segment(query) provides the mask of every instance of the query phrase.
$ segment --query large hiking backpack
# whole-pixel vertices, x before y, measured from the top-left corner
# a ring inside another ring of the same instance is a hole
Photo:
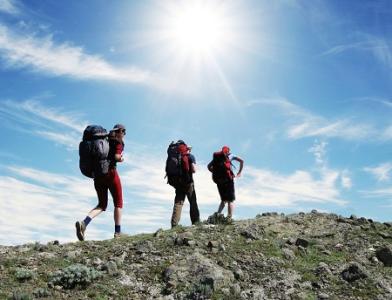
[[[169,184],[176,188],[180,185],[185,185],[190,182],[190,167],[189,156],[187,153],[187,148],[186,144],[182,141],[173,142],[168,146],[167,153],[166,168],[165,166],[166,176]]]
[[[222,184],[227,182],[233,179],[233,173],[231,169],[231,163],[230,161],[222,151],[218,152],[213,153],[212,168],[213,166],[212,175],[213,181],[217,184]]]
[[[109,152],[109,148],[108,134],[106,130],[102,127],[98,125],[90,125],[86,127],[83,133],[83,138],[79,145],[79,154],[80,158],[79,165],[82,174],[88,177],[93,178],[104,175],[108,173],[109,169],[110,162],[108,156]]]

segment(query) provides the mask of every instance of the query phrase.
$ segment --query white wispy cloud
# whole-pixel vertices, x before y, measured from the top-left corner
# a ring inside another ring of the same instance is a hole
[[[315,140],[314,144],[308,151],[314,155],[315,157],[316,163],[320,165],[325,165],[325,163],[326,147],[328,143],[324,141],[319,142],[318,140]]]
[[[343,170],[340,175],[341,183],[342,187],[346,189],[351,189],[353,184],[350,176],[350,172],[347,170]]]
[[[2,59],[8,67],[20,69],[24,68],[54,76],[66,76],[72,78],[83,80],[100,80],[115,81],[129,83],[140,83],[152,85],[157,87],[163,84],[156,75],[149,71],[132,66],[128,67],[117,67],[112,65],[108,62],[98,55],[92,55],[87,53],[82,47],[78,47],[66,42],[62,43],[57,43],[51,35],[40,37],[29,34],[23,35],[12,30],[0,23],[0,55]]]
[[[2,104],[0,107],[0,118],[9,123],[10,128],[16,129],[25,132],[29,133],[65,146],[69,149],[73,150],[77,149],[81,134],[88,122],[82,120],[80,115],[77,113],[65,112],[60,109],[46,106],[36,100],[16,101],[6,100],[0,102]]]
[[[15,15],[20,13],[19,9],[17,6],[16,1],[12,0],[0,0],[0,12],[3,12],[9,14]]]
[[[385,162],[387,163],[383,163],[375,167],[365,167],[364,170],[365,171],[373,175],[377,180],[381,182],[383,181],[387,181],[390,179],[390,175],[392,170],[392,163],[390,162]]]
[[[362,140],[366,138],[375,136],[375,130],[371,124],[362,123],[362,124],[346,118],[342,119],[331,120],[313,113],[281,97],[277,97],[275,98],[267,98],[254,100],[247,103],[248,107],[255,105],[265,105],[277,108],[285,115],[290,117],[287,121],[286,128],[287,126],[287,137],[291,139],[299,139],[309,137],[339,138],[346,140]]]
[[[354,34],[355,41],[334,46],[322,53],[321,55],[338,55],[345,52],[349,51],[366,52],[371,54],[377,61],[390,68],[392,67],[392,45],[390,41],[383,37],[376,36],[371,34],[362,32]]]

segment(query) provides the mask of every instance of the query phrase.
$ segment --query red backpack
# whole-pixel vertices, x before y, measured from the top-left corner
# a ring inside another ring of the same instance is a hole
[[[168,183],[176,188],[179,185],[185,185],[191,181],[190,170],[190,163],[188,151],[188,148],[186,144],[182,142],[172,142],[169,146],[167,150],[168,157],[167,157],[165,170],[166,172],[166,176],[168,179]]]
[[[234,175],[231,169],[231,162],[229,158],[221,151],[217,152],[216,151],[213,155],[212,165],[213,169],[212,174],[213,181],[218,184],[226,183],[234,178]]]

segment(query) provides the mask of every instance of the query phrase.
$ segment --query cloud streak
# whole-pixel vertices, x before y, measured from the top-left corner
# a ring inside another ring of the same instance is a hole
[[[279,98],[270,98],[254,100],[247,103],[248,108],[255,105],[261,105],[274,107],[280,110],[285,115],[290,117],[287,123],[286,135],[290,139],[296,140],[298,139],[311,137],[330,138],[337,138],[352,141],[362,141],[363,139],[371,137],[375,135],[375,130],[372,125],[366,124],[360,124],[349,119],[344,119],[330,120],[306,110],[284,98],[277,97]]]
[[[15,15],[19,14],[20,11],[19,10],[16,5],[15,1],[11,0],[0,0],[0,12],[3,12],[8,14]]]
[[[377,181],[382,182],[389,181],[391,172],[392,170],[392,163],[390,162],[385,162],[387,163],[383,163],[375,167],[365,167],[363,170],[373,175],[377,180]]]
[[[28,100],[19,102],[7,100],[1,102],[0,111],[0,119],[6,120],[11,128],[25,132],[54,142],[61,145],[65,145],[69,150],[73,150],[77,149],[81,134],[88,123],[81,120],[79,115],[74,113],[64,112],[59,109],[50,108],[43,105],[39,102],[35,100]]]
[[[100,80],[139,84],[146,84],[158,87],[162,83],[156,75],[149,71],[140,69],[136,67],[120,68],[112,65],[99,56],[86,53],[82,47],[73,46],[69,43],[56,43],[51,35],[40,37],[32,35],[24,35],[14,32],[4,25],[0,23],[0,55],[5,63],[10,68],[23,69],[23,68],[53,76],[64,76],[80,80]]]

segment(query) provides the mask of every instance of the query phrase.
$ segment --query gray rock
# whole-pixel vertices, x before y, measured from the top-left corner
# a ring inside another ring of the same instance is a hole
[[[305,239],[301,238],[297,238],[296,242],[295,243],[296,246],[301,246],[305,248],[308,247],[309,243],[310,242]]]
[[[114,261],[110,261],[108,262],[102,266],[102,270],[107,272],[110,275],[116,275],[118,273],[118,269],[117,265]]]
[[[383,262],[384,265],[388,267],[392,267],[392,250],[390,246],[380,247],[376,252],[376,255],[379,260]]]
[[[153,236],[157,238],[160,238],[163,234],[163,229],[161,228],[159,228],[154,234]]]
[[[296,256],[295,257],[295,253],[292,250],[287,248],[283,248],[282,250],[283,256],[285,259],[290,260],[294,260]]]
[[[388,233],[384,232],[380,232],[378,233],[382,238],[387,239],[392,239],[392,235]]]
[[[240,295],[241,291],[241,288],[239,284],[237,283],[233,284],[230,288],[230,292],[232,293],[232,295],[236,296]]]
[[[218,241],[209,241],[207,245],[208,248],[218,248],[220,244]]]
[[[315,274],[319,276],[327,275],[331,275],[332,273],[329,267],[326,263],[322,262],[320,262],[315,270]]]
[[[259,287],[260,288],[255,288],[242,291],[240,295],[241,299],[244,299],[261,300],[265,299],[265,293],[263,288]]]
[[[330,297],[328,294],[324,293],[320,293],[317,295],[317,299],[319,300],[323,300],[331,298]]]
[[[200,284],[210,286],[213,291],[229,285],[234,279],[233,273],[221,267],[199,253],[197,252],[180,260],[165,269],[163,276],[166,282],[175,285],[179,282],[183,282],[187,279],[187,285],[192,285],[197,288]]]
[[[244,273],[240,268],[236,268],[233,273],[236,280],[242,280],[244,277]]]
[[[241,231],[241,235],[248,239],[254,240],[258,240],[261,239],[265,232],[264,228],[263,227],[256,224],[251,224],[251,225]]]
[[[360,267],[358,264],[354,263],[351,263],[347,268],[342,271],[341,275],[343,279],[349,282],[353,282],[360,279],[366,278],[368,277],[363,270],[362,271]]]

